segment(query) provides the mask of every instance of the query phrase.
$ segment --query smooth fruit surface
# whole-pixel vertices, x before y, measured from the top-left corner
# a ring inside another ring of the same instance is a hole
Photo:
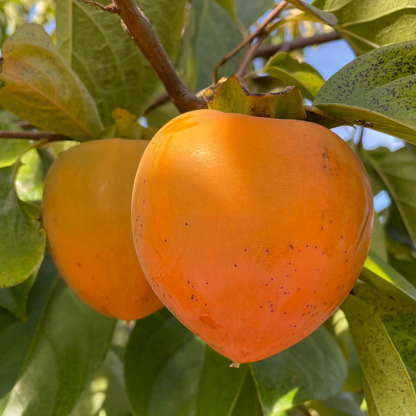
[[[162,307],[162,305],[147,282],[137,258],[132,240],[130,220],[132,187],[138,164],[148,142],[144,141],[131,141],[120,139],[108,139],[97,141],[87,142],[70,149],[58,157],[49,171],[45,183],[43,202],[43,219],[52,256],[61,275],[76,294],[94,309],[109,316],[126,320],[137,319],[147,315]]]
[[[304,121],[269,119],[224,113],[213,110],[201,110],[181,115],[170,122],[156,134],[143,155],[135,181],[132,208],[132,225],[137,253],[146,276],[160,298],[179,320],[221,354],[238,363],[260,360],[287,348],[307,336],[325,321],[351,290],[360,272],[369,248],[373,218],[373,198],[367,174],[360,160],[342,139],[324,127]]]

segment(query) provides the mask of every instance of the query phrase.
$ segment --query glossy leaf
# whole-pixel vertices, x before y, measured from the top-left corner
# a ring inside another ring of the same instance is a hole
[[[416,105],[414,99],[416,92],[416,65],[414,57],[416,52],[416,41],[411,41],[389,46],[372,51],[356,59],[344,67],[328,80],[322,88],[314,101],[315,106],[357,125],[361,125],[416,143]]]
[[[347,363],[348,375],[343,386],[343,390],[350,392],[357,392],[362,390],[363,386],[363,376],[362,371],[352,339],[347,320],[344,313],[339,308],[324,324],[325,327],[337,341],[342,351]]]
[[[414,39],[414,33],[416,25],[416,3],[412,0],[385,0],[381,1],[377,0],[316,0],[311,4],[325,11],[334,13],[338,20],[337,30],[342,36],[346,38],[355,51],[359,54],[364,53],[372,49],[391,44]]]
[[[405,278],[386,262],[373,252],[370,251],[361,274],[361,278],[375,287],[385,292],[393,295],[416,308],[416,288],[410,283]]]
[[[200,416],[226,415],[230,414],[239,394],[242,385],[244,381],[248,366],[243,364],[239,370],[229,368],[230,361],[212,350],[190,331],[183,326],[165,309],[137,322],[126,350],[125,366],[127,391],[131,406],[135,415],[157,416],[162,414],[166,416],[190,413]]]
[[[66,285],[62,279],[57,279],[57,273],[49,260],[41,269],[32,296],[36,295],[38,281],[41,283],[48,279],[52,282],[50,296],[46,298],[42,314],[39,314],[37,329],[28,340],[30,347],[26,347],[25,356],[18,358],[23,359],[19,377],[8,397],[3,415],[12,414],[16,416],[23,415],[27,416],[36,415],[48,416],[57,415],[69,415],[79,400],[84,390],[101,364],[105,356],[114,326],[115,321],[98,313],[82,302]],[[12,350],[16,347],[15,340],[10,338],[10,344],[1,346]],[[15,330],[26,332],[26,324],[15,325]],[[36,297],[35,301],[40,303],[40,298]]]
[[[2,61],[0,80],[3,84],[0,89],[0,104],[23,119],[40,128],[82,139],[92,139],[101,131],[102,127],[101,121],[95,104],[84,85],[63,59],[54,45],[51,38],[39,24],[25,24],[16,30],[13,36],[6,41],[2,49]]]
[[[353,295],[349,295],[342,305],[342,309],[347,317],[352,335],[363,370],[365,378],[376,406],[381,415],[407,415],[416,414],[416,398],[414,389],[405,365],[395,347],[379,315],[374,313],[365,302]]]
[[[243,37],[237,22],[217,3],[213,0],[196,0],[192,6],[196,8],[197,30],[194,40],[194,50],[196,51],[197,83],[196,89],[199,91],[211,85],[213,78],[214,67],[220,59],[242,42]],[[238,54],[226,64],[219,69],[219,77],[229,77],[237,71],[242,53]]]
[[[40,321],[45,311],[50,296],[58,277],[56,270],[52,267],[52,263],[45,261],[30,294],[27,305],[27,319],[25,323],[17,319],[4,309],[0,309],[0,400],[9,393],[15,384],[18,378],[31,345]]]
[[[235,0],[214,0],[219,4],[234,18],[236,18],[236,4]]]
[[[263,416],[263,414],[258,396],[256,387],[254,383],[253,377],[250,371],[248,371],[238,399],[233,410],[232,416]]]
[[[6,288],[0,289],[0,307],[6,309],[10,312],[17,318],[23,321],[27,320],[26,319],[27,313],[27,302],[30,292],[35,281],[37,272],[34,272],[27,280],[20,284],[16,286],[10,288]]]
[[[16,285],[26,280],[38,267],[42,259],[46,241],[46,235],[40,224],[40,211],[36,206],[19,200],[15,194],[14,183],[15,174],[18,165],[12,166],[0,169],[0,263],[2,266],[0,269],[0,287],[7,287]]]
[[[317,70],[305,62],[300,62],[287,53],[279,52],[270,58],[263,70],[266,73],[284,82],[288,85],[293,85],[299,88],[305,98],[313,100],[320,89],[325,82],[324,80]]]
[[[42,162],[36,149],[32,149],[25,153],[21,159],[21,166],[16,177],[15,187],[19,198],[24,201],[41,201],[43,192],[44,180],[44,176],[42,170]]]
[[[335,340],[324,327],[321,327],[303,340],[282,352],[264,360],[252,364],[253,372],[263,410],[265,416],[273,415],[280,411],[290,408],[297,404],[310,400],[325,399],[332,396],[340,391],[347,376],[347,366],[341,350]]]
[[[336,26],[338,22],[337,18],[334,14],[327,12],[323,11],[316,7],[301,0],[289,0],[289,2],[299,9],[318,18],[322,22],[332,27]]]
[[[344,391],[337,394],[337,395],[326,400],[318,401],[311,401],[310,406],[319,413],[319,416],[365,416],[365,413],[360,409],[360,405],[357,402],[353,394]]]
[[[132,416],[125,389],[124,374],[124,366],[123,362],[114,351],[110,349],[102,365],[95,375],[82,400],[71,414],[71,416]]]
[[[124,108],[139,117],[143,114],[145,110],[155,97],[160,83],[157,75],[132,40],[121,27],[119,15],[104,12],[95,7],[73,0],[57,0],[56,18],[57,22],[57,46],[64,57],[86,86],[94,98],[105,126],[113,124],[111,113],[115,108]],[[183,21],[186,0],[138,0],[139,5],[150,21],[169,56],[174,60],[179,44]],[[102,4],[108,4],[112,1],[106,0]]]
[[[386,186],[400,213],[404,224],[414,244],[416,244],[416,192],[414,191],[416,186],[416,154],[406,147],[401,148],[394,152],[390,151],[386,148],[381,147],[373,151],[366,152],[366,156]]]

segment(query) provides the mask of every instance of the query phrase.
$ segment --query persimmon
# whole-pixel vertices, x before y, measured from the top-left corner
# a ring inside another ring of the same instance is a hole
[[[341,138],[322,126],[305,121],[270,119],[210,110],[199,110],[178,116],[161,129],[152,140],[141,160],[135,181],[132,208],[132,224],[136,251],[147,279],[164,304],[180,321],[217,351],[237,363],[251,362],[263,359],[285,349],[303,339],[318,327],[330,316],[351,290],[361,270],[369,248],[373,219],[373,203],[371,187],[365,169],[357,156]]]
[[[45,184],[43,202],[43,219],[48,238],[50,252],[60,273],[71,288],[79,297],[96,310],[108,316],[126,320],[138,319],[152,313],[163,306],[147,282],[137,258],[132,240],[130,223],[131,195],[135,174],[141,157],[149,141],[139,140],[107,139],[87,142],[72,148],[60,155],[49,170]]]

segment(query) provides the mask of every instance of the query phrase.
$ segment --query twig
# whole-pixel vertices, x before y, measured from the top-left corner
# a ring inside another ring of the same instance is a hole
[[[331,33],[319,34],[314,36],[301,38],[297,38],[291,41],[269,46],[263,47],[257,50],[257,51],[253,58],[262,57],[267,59],[271,56],[280,51],[289,52],[297,49],[301,49],[305,47],[330,42],[336,40],[342,39],[338,33],[334,32],[329,32]]]
[[[181,113],[193,110],[207,107],[204,100],[196,97],[186,86],[178,76],[173,65],[156,34],[148,19],[139,8],[134,0],[112,0],[117,8],[120,16],[128,30],[130,36],[157,73],[172,101]]]
[[[89,0],[77,0],[80,2],[91,5],[94,5],[100,8],[101,10],[116,14],[119,14],[119,11],[115,4],[111,4],[106,6],[98,2],[93,1]]]
[[[0,130],[0,139],[23,139],[37,141],[45,139],[50,142],[53,141],[66,141],[70,140],[71,141],[75,139],[64,135],[47,132],[43,132],[21,131],[10,131]]]
[[[262,42],[265,40],[268,35],[267,33],[263,33],[257,40],[257,42],[249,49],[248,50],[236,73],[238,76],[243,77],[247,67],[253,59]]]
[[[233,57],[241,50],[247,45],[251,43],[254,39],[260,37],[263,33],[269,23],[273,21],[286,6],[288,2],[283,1],[276,6],[270,14],[260,26],[249,36],[240,44],[230,52],[221,59],[216,65],[214,69],[214,83],[218,83],[218,72],[219,68],[227,62]]]
[[[149,106],[146,110],[144,114],[146,115],[147,114],[156,108],[168,102],[170,99],[169,95],[167,93],[163,93],[158,96],[155,99]]]

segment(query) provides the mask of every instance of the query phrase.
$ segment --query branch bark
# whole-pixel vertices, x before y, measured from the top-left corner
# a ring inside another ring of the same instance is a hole
[[[288,42],[284,42],[279,44],[263,47],[258,49],[253,58],[261,57],[267,59],[279,51],[290,52],[297,49],[301,49],[305,47],[330,42],[336,40],[343,39],[336,31],[328,33],[315,35],[310,37],[298,38]]]
[[[47,132],[43,132],[21,131],[8,131],[0,130],[0,139],[23,139],[37,141],[46,139],[51,142],[52,141],[73,141],[74,139],[64,135]]]
[[[203,108],[207,108],[205,101],[195,96],[184,84],[177,74],[174,67],[149,21],[142,11],[139,8],[134,0],[113,0],[120,16],[133,40],[138,47],[157,73],[172,101],[181,113]]]

